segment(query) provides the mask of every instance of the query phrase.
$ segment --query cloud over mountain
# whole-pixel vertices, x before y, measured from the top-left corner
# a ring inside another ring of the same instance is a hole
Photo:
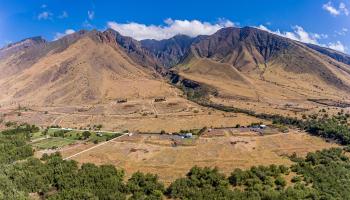
[[[132,37],[138,40],[149,39],[154,39],[158,40],[170,38],[178,34],[184,34],[193,37],[199,35],[209,35],[214,33],[220,29],[226,27],[231,27],[235,25],[232,21],[224,19],[219,20],[217,23],[204,22],[197,20],[174,20],[169,18],[164,21],[165,25],[150,25],[142,24],[134,22],[126,23],[119,23],[112,21],[107,23],[108,27],[113,29],[117,31],[126,36]]]
[[[70,34],[75,33],[75,30],[71,29],[66,29],[64,33],[57,32],[54,37],[54,40],[57,40],[65,36],[66,35]]]
[[[283,32],[279,30],[273,31],[269,29],[265,26],[261,25],[257,27],[257,28],[276,34],[280,36],[305,43],[313,44],[322,46],[330,48],[338,51],[345,52],[347,51],[347,47],[343,45],[340,41],[333,42],[326,44],[321,43],[319,40],[322,39],[328,38],[328,35],[324,34],[312,33],[305,31],[303,27],[297,25],[292,27],[294,31],[287,31]]]

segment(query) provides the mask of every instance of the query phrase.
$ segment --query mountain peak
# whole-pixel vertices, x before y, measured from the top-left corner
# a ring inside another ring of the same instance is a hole
[[[43,44],[47,42],[43,37],[39,36],[34,36],[36,37],[30,37],[22,40],[18,42],[12,43],[9,44],[1,49],[0,50],[6,50],[14,48],[27,48],[31,46],[33,46],[39,44]]]

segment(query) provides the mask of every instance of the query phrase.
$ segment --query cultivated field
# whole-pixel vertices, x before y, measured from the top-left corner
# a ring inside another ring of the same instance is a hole
[[[59,148],[75,143],[75,141],[73,140],[68,139],[64,138],[47,138],[49,139],[45,139],[35,142],[32,143],[33,147],[36,147],[40,149],[44,149]]]
[[[291,162],[286,156],[295,152],[299,155],[304,156],[308,152],[333,147],[338,145],[332,143],[328,143],[320,138],[311,136],[305,133],[294,131],[264,136],[259,136],[254,132],[235,133],[231,131],[226,132],[225,136],[219,137],[201,137],[198,139],[187,139],[182,143],[176,142],[179,140],[175,136],[161,135],[135,134],[132,136],[124,136],[71,158],[81,163],[88,162],[99,164],[112,164],[125,170],[128,176],[136,171],[149,172],[158,174],[161,180],[167,183],[179,177],[184,176],[193,165],[204,166],[218,167],[224,172],[228,174],[235,168],[248,168],[254,165],[283,164],[289,165]],[[67,157],[93,146],[92,144],[78,144],[60,150],[64,158]]]

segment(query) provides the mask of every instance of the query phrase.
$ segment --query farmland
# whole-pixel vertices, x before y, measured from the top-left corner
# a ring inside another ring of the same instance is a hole
[[[106,164],[111,164],[121,168],[125,169],[127,176],[137,171],[155,173],[159,175],[160,179],[166,183],[169,183],[179,177],[183,176],[189,169],[195,165],[203,167],[206,166],[213,167],[217,166],[220,170],[228,174],[235,168],[242,168],[246,169],[258,163],[262,165],[277,164],[291,165],[291,161],[286,156],[295,153],[301,156],[305,156],[308,152],[338,146],[337,145],[299,131],[292,130],[288,133],[280,133],[264,136],[260,136],[255,132],[249,132],[235,133],[224,130],[224,136],[216,137],[200,137],[197,139],[188,139],[174,146],[174,141],[178,141],[174,136],[151,134],[136,134],[126,137],[118,138],[104,145],[71,158],[81,163],[86,163],[91,162],[99,165]],[[68,157],[92,146],[92,144],[80,144],[78,145],[60,149],[63,157]]]
[[[36,147],[40,149],[52,149],[59,148],[75,143],[75,141],[73,140],[62,138],[47,138],[49,139],[44,139],[37,142],[32,143],[33,147]]]

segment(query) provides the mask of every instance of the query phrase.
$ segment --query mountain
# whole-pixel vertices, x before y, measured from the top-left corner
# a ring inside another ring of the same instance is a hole
[[[135,62],[145,67],[150,67],[157,70],[160,74],[163,70],[162,65],[158,61],[153,54],[150,53],[147,49],[143,48],[141,43],[138,41],[130,37],[124,36],[119,33],[118,32],[111,29],[109,29],[104,32],[104,34],[110,35],[108,36],[113,40],[114,40],[115,44],[119,45],[119,47],[123,49],[128,56]]]
[[[46,43],[46,40],[39,36],[36,37],[28,38],[27,38],[18,42],[10,44],[5,47],[0,49],[0,58],[26,49],[35,46],[42,45]]]
[[[0,90],[3,91],[0,97],[0,101],[4,103],[15,102],[37,105],[70,105],[93,104],[101,103],[120,98],[151,98],[172,95],[173,92],[169,85],[165,83],[162,77],[151,67],[145,67],[134,61],[129,53],[124,50],[117,42],[115,37],[108,32],[90,31],[82,31],[66,36],[56,41],[48,42],[30,39],[9,46],[1,49],[0,70],[2,72],[0,78]],[[141,55],[144,59],[146,56]]]
[[[188,52],[182,62],[177,65],[175,69],[180,75],[186,78],[214,88],[218,91],[219,97],[247,99],[253,101],[264,101],[268,103],[275,103],[280,100],[286,101],[295,99],[306,100],[310,98],[333,98],[340,99],[344,98],[350,89],[350,67],[346,64],[333,59],[331,55],[326,55],[317,51],[305,44],[295,41],[258,29],[250,27],[238,28],[231,27],[222,29],[214,34],[195,41],[191,45]]]
[[[156,40],[142,40],[141,42],[141,46],[146,49],[153,54],[158,61],[164,66],[168,68],[169,68],[177,64],[178,64],[188,51],[191,44],[197,39],[184,35],[177,35],[173,37],[172,38],[158,41]]]
[[[350,75],[349,56],[329,49],[292,40],[258,29],[250,27],[238,28],[231,27],[222,29],[211,35],[192,38],[184,35],[177,35],[172,38],[163,40],[146,40],[138,41],[130,37],[126,37],[111,29],[102,32],[98,31],[80,31],[51,42],[46,41],[40,37],[29,38],[0,49],[0,90],[4,91],[0,96],[0,102],[19,102],[26,101],[39,105],[96,104],[119,98],[149,98],[174,95],[172,87],[165,80],[166,74],[177,74],[181,80],[197,85],[204,85],[216,91],[215,95],[209,96],[214,101],[243,103],[252,102],[279,105],[294,101],[306,102],[310,99],[332,99],[339,100],[348,98],[348,94],[350,86]]]
[[[336,50],[331,49],[312,44],[306,44],[308,47],[315,50],[336,60],[345,64],[350,65],[350,56],[344,53],[336,51]]]

